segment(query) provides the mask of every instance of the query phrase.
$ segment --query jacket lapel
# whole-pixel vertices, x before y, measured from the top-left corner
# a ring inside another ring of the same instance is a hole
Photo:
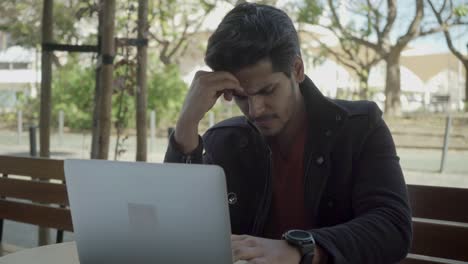
[[[304,154],[305,176],[304,180],[305,190],[305,203],[315,226],[317,224],[318,208],[328,178],[331,170],[331,151],[334,140],[339,131],[348,117],[347,111],[334,103],[322,94],[311,80],[307,77],[300,86],[302,94],[304,99],[308,122],[308,132],[306,145]]]

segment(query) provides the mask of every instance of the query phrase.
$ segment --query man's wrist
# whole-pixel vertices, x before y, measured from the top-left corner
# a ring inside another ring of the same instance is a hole
[[[294,229],[288,231],[283,234],[282,238],[287,241],[288,244],[293,247],[298,251],[300,256],[300,260],[299,264],[306,264],[304,263],[310,264],[314,256],[315,248],[315,241],[313,237],[312,233],[305,230]]]
[[[311,263],[314,264],[327,264],[328,262],[328,253],[322,248],[318,245],[316,245],[314,255],[314,257]]]
[[[185,154],[188,154],[192,152],[197,148],[199,143],[198,134],[198,124],[192,124],[188,122],[184,122],[183,120],[179,120],[177,123],[174,134],[174,139],[177,146],[179,150]]]

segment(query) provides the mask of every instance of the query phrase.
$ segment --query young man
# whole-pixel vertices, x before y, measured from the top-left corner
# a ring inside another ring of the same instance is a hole
[[[228,185],[232,233],[233,259],[256,263],[283,264],[314,263],[396,263],[406,256],[411,240],[411,216],[404,179],[391,135],[376,105],[370,102],[349,102],[325,98],[305,74],[297,33],[290,18],[282,11],[270,6],[249,3],[238,5],[228,13],[209,40],[205,60],[213,72],[198,72],[193,80],[167,151],[165,162],[176,162],[218,164],[224,168]],[[234,100],[245,116],[223,121],[207,131],[202,139],[198,134],[199,122],[222,94],[226,100]]]

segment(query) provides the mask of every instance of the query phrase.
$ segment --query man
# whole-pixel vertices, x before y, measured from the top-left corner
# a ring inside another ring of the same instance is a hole
[[[324,97],[305,74],[297,33],[289,17],[282,11],[270,6],[246,3],[237,6],[229,12],[208,41],[205,61],[214,72],[198,72],[193,80],[167,151],[165,162],[176,162],[218,164],[224,168],[227,179],[232,229],[232,245],[234,260],[244,260],[250,263],[286,263],[290,264],[315,263],[396,263],[406,256],[411,240],[411,213],[408,205],[406,187],[391,135],[381,116],[381,112],[374,103],[331,100]],[[202,139],[198,134],[199,122],[222,94],[226,100],[234,100],[245,116],[226,120],[208,130]]]

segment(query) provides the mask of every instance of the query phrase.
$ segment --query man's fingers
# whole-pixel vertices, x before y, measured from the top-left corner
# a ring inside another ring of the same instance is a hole
[[[251,236],[245,235],[233,235],[235,234],[231,235],[231,241],[243,240],[248,238]]]
[[[248,264],[268,264],[268,263],[265,258],[261,257],[259,258],[255,258],[248,261]]]
[[[230,73],[226,72],[204,72],[202,73],[196,76],[196,77],[202,86],[213,87],[217,92],[223,90],[227,89],[231,89],[241,93],[243,92],[243,90],[238,79]]]
[[[211,87],[217,92],[221,91],[230,90],[237,92],[235,93],[243,94],[244,92],[243,88],[241,87],[239,83],[234,81],[230,79],[221,79],[219,80],[213,80],[207,83],[203,86],[209,87],[207,86]]]
[[[262,248],[259,246],[258,241],[254,237],[246,235],[231,235],[231,240],[232,252],[234,261],[243,260],[249,260],[257,258],[263,256]]]
[[[248,261],[252,259],[258,258],[262,256],[262,252],[259,247],[251,247],[242,246],[238,247],[233,247],[232,252],[234,260],[235,261],[242,260],[246,260]]]

